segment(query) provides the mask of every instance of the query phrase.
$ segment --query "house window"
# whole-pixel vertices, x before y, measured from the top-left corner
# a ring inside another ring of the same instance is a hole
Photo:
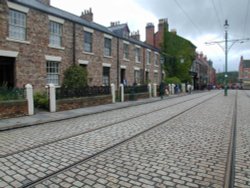
[[[154,73],[154,83],[158,83],[158,73]]]
[[[47,84],[50,84],[51,83],[57,86],[59,85],[59,62],[51,61],[47,61],[46,65],[47,77]]]
[[[15,10],[11,10],[10,8],[9,17],[9,37],[13,39],[21,40],[22,41],[26,40],[26,14]]]
[[[154,64],[158,66],[159,64],[159,58],[158,54],[155,54],[154,59]]]
[[[50,28],[49,26],[50,32],[50,41],[49,41],[51,46],[57,47],[61,47],[62,45],[62,24],[52,21],[50,21]]]
[[[134,79],[136,84],[140,84],[141,82],[141,74],[140,70],[135,70],[134,73]]]
[[[89,32],[85,31],[84,32],[84,51],[87,52],[92,52],[92,46],[93,34]]]
[[[136,62],[141,62],[141,55],[140,57],[141,53],[140,50],[141,52],[140,48],[136,47],[135,50],[135,58]]]
[[[111,39],[107,38],[104,38],[104,56],[111,56]]]
[[[103,67],[103,86],[109,86],[110,84],[110,67]]]
[[[146,53],[146,61],[148,65],[151,63],[151,52],[147,50]]]
[[[129,59],[129,44],[124,43],[123,46],[123,55],[124,59]]]

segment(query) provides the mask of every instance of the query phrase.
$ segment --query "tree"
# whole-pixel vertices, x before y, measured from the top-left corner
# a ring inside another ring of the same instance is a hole
[[[227,73],[228,77],[228,83],[232,83],[233,84],[238,83],[238,71],[232,71]],[[217,84],[222,85],[224,85],[224,81],[225,73],[223,72],[221,73],[217,73],[216,76],[216,80]]]
[[[166,76],[172,78],[172,77],[176,77],[183,82],[189,82],[191,81],[191,77],[189,73],[191,66],[195,56],[195,49],[196,47],[189,41],[179,36],[174,33],[167,31],[166,26],[164,29],[163,43],[161,45],[161,54],[163,55],[164,59],[164,67],[163,67],[166,73]]]
[[[65,88],[75,89],[80,88],[87,86],[87,71],[82,67],[78,65],[71,65],[64,73],[64,78],[62,86]]]

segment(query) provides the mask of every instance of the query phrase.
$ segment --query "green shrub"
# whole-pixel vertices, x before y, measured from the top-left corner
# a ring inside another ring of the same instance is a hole
[[[64,73],[64,78],[62,86],[65,88],[75,89],[80,88],[87,86],[87,73],[86,69],[78,65],[71,65]]]
[[[48,109],[49,107],[49,100],[47,95],[44,91],[43,93],[38,92],[34,94],[34,106],[37,108]]]
[[[171,78],[166,78],[165,81],[165,83],[170,84],[181,84],[181,80],[179,78],[175,77],[169,77]]]
[[[7,87],[7,83],[2,83],[4,84],[0,85],[0,101],[15,100],[23,100],[25,97],[25,93],[24,95],[25,90],[22,88],[9,88]]]

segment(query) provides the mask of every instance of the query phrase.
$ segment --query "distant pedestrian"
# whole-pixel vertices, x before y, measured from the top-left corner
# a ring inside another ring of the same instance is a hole
[[[165,90],[165,86],[163,82],[161,82],[159,87],[160,91],[160,96],[162,100],[164,95]]]

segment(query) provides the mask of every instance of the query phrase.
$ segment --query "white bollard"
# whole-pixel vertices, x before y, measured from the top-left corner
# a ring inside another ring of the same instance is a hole
[[[121,102],[124,102],[124,85],[122,84],[120,84],[120,90],[121,94],[120,92]]]
[[[56,89],[54,84],[48,84],[49,94],[49,102],[50,112],[56,112],[56,92],[55,88]]]
[[[171,85],[172,89],[172,95],[176,94],[175,93],[175,84],[173,84]]]
[[[26,91],[26,96],[28,103],[28,115],[34,115],[34,105],[33,92],[33,88],[31,84],[27,84],[25,85]]]
[[[153,97],[157,97],[157,84],[153,84]]]
[[[148,85],[149,98],[153,97],[152,96],[152,88],[151,84],[148,84]]]
[[[181,84],[182,88],[182,93],[186,93],[186,87],[184,83]]]
[[[112,103],[115,103],[116,101],[115,89],[115,85],[113,84],[111,84],[111,89],[112,99]]]

